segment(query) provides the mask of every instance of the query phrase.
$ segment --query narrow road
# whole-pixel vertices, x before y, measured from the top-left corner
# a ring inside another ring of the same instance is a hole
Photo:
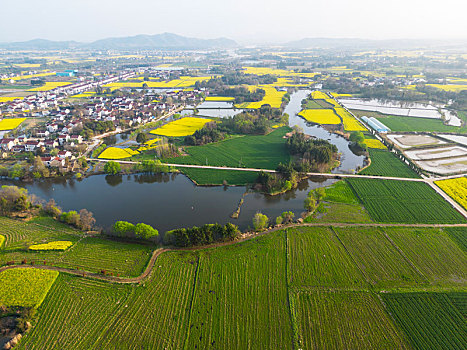
[[[140,283],[148,277],[153,270],[158,257],[164,252],[173,251],[194,251],[211,248],[216,248],[235,244],[251,240],[264,235],[280,230],[298,227],[407,227],[432,228],[455,227],[467,227],[467,224],[395,224],[373,223],[296,223],[294,224],[286,225],[279,227],[275,227],[268,230],[257,233],[243,235],[238,239],[233,241],[221,242],[203,246],[198,246],[186,248],[161,248],[154,250],[150,259],[145,269],[142,274],[136,277],[120,277],[105,275],[74,269],[45,265],[30,265],[26,264],[16,265],[9,265],[0,267],[0,273],[6,270],[17,268],[25,268],[42,269],[61,272],[81,277],[91,278],[112,283],[131,284],[136,284]]]

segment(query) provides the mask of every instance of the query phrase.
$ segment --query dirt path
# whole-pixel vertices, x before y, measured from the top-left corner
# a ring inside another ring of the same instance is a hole
[[[44,265],[11,265],[0,267],[0,272],[10,269],[17,268],[31,268],[51,270],[83,277],[95,279],[113,283],[132,284],[136,284],[140,283],[150,275],[154,268],[155,263],[157,259],[162,253],[170,251],[195,251],[205,249],[222,247],[240,243],[263,236],[270,233],[285,229],[299,227],[409,227],[431,228],[454,227],[467,227],[467,224],[396,224],[374,223],[304,223],[300,224],[293,224],[276,227],[258,233],[244,234],[238,239],[233,241],[221,242],[208,245],[184,248],[161,248],[154,250],[150,259],[145,269],[142,274],[136,277],[121,277],[98,274],[80,270]]]

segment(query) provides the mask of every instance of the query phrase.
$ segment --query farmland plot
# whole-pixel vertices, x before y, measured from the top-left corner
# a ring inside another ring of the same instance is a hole
[[[211,349],[287,349],[292,348],[292,327],[288,305],[286,279],[286,253],[284,232],[282,231],[258,239],[233,246],[210,250],[206,250],[201,253],[189,328],[185,348]]]
[[[302,227],[302,228],[287,229],[288,249],[289,273],[288,279],[290,285],[297,287],[313,287],[320,288],[322,287],[352,289],[357,288],[366,288],[366,283],[363,276],[352,261],[352,260],[334,234],[329,228],[319,227],[310,228]]]
[[[0,305],[11,306],[32,307],[36,307],[41,304],[58,275],[58,272],[54,271],[23,268],[15,268],[6,270],[0,273]]]
[[[461,223],[465,222],[463,216],[453,208],[427,184],[420,182],[409,182],[393,180],[385,180],[355,178],[347,180],[354,190],[373,219],[378,222],[395,223],[415,223],[438,224]]]
[[[371,160],[371,165],[360,172],[360,174],[367,175],[371,175],[395,177],[420,178],[420,176],[394,154],[386,150],[373,149],[369,149],[369,153]]]
[[[270,169],[276,169],[279,163],[288,163],[290,156],[286,148],[283,136],[291,129],[287,127],[281,127],[266,135],[250,135],[238,137],[215,143],[199,146],[186,147],[186,151],[190,156],[178,157],[164,160],[169,163],[205,165],[216,166],[243,167]]]
[[[467,254],[456,245],[444,232],[439,229],[433,228],[397,228],[396,227],[383,229],[394,242],[402,251],[405,256],[419,269],[430,282],[440,285],[450,285],[467,286]]]
[[[422,283],[426,283],[426,279],[417,272],[404,258],[384,235],[383,233],[376,228],[367,228],[363,227],[353,228],[335,228],[335,230],[348,251],[361,270],[374,286],[381,288],[387,288],[405,286],[414,286]]]
[[[399,326],[404,330],[415,349],[425,350],[434,349],[467,349],[467,323],[459,311],[453,305],[448,296],[449,295],[438,293],[395,293],[393,294],[381,294],[382,298]]]
[[[299,348],[308,349],[409,349],[403,337],[393,323],[381,304],[375,296],[366,292],[348,292],[318,291],[310,292],[298,292],[295,298],[295,307],[298,326]]]
[[[189,306],[192,295],[195,272],[197,267],[197,257],[190,253],[168,253],[160,256],[150,277],[141,285],[120,285],[97,281],[84,278],[61,275],[40,309],[41,314],[38,323],[30,334],[21,343],[19,349],[71,349],[182,349],[188,326]]]
[[[17,349],[91,349],[105,330],[109,327],[112,321],[127,304],[127,299],[134,287],[117,285],[61,274],[57,279],[39,310],[40,316],[37,323],[21,342]]]
[[[463,227],[450,227],[448,228],[444,228],[444,230],[451,238],[454,241],[465,251],[467,251],[467,228]]]
[[[137,276],[141,274],[145,268],[149,260],[151,254],[152,248],[148,246],[140,244],[115,241],[98,237],[87,237],[78,242],[75,246],[65,253],[60,261],[59,265],[67,267],[69,266],[92,272],[99,272],[104,269],[106,273],[123,276]]]
[[[2,229],[1,233],[5,238],[5,249],[11,249],[26,248],[35,243],[45,243],[54,240],[64,240],[77,241],[82,234],[80,231],[74,229],[67,225],[59,223],[49,218],[45,218],[37,219],[27,222],[12,219],[4,217],[0,217],[0,226]]]

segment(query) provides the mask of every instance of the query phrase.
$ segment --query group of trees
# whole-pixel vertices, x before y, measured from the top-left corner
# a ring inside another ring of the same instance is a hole
[[[253,227],[255,231],[261,231],[265,229],[269,226],[270,220],[266,215],[259,212],[258,212],[254,215],[253,220]],[[284,211],[280,216],[276,217],[275,221],[276,225],[287,224],[292,223],[294,219],[295,215],[293,212],[289,211]]]
[[[13,212],[19,212],[27,210],[32,206],[32,200],[28,193],[27,189],[14,186],[5,186],[0,187],[0,214],[4,216],[10,215]]]
[[[90,120],[88,119],[83,122],[83,129],[81,130],[80,135],[86,138],[90,138],[94,136],[95,135],[99,135],[110,131],[114,131],[115,129],[114,123],[111,121],[100,121]]]
[[[104,166],[104,172],[107,174],[111,175],[115,175],[121,172],[121,164],[115,161],[108,161]]]
[[[349,141],[356,145],[363,150],[366,150],[367,148],[366,144],[365,143],[365,138],[364,134],[360,131],[354,131],[356,132],[352,132],[349,137]]]
[[[133,238],[148,240],[154,240],[158,238],[159,234],[158,230],[149,225],[143,223],[139,223],[135,225],[131,223],[124,221],[117,221],[114,225],[113,229],[110,233],[118,237],[135,239]]]
[[[134,166],[134,170],[140,172],[151,174],[162,173],[166,173],[170,171],[170,168],[159,160],[144,160]]]
[[[337,152],[337,147],[326,140],[312,138],[306,135],[302,132],[295,131],[291,137],[287,139],[286,145],[289,151],[292,155],[296,155],[300,157],[302,163],[312,166],[319,164],[326,164],[331,161]]]
[[[187,145],[203,145],[208,143],[217,142],[226,138],[226,134],[218,129],[217,123],[213,122],[208,122],[210,123],[206,123],[202,129],[198,130],[192,135],[185,137],[184,142]]]
[[[235,103],[252,102],[261,101],[265,95],[265,91],[262,89],[257,89],[251,92],[248,88],[238,85],[250,85],[255,86],[263,84],[271,84],[277,81],[277,77],[272,75],[264,75],[260,76],[254,75],[248,75],[244,74],[240,71],[229,72],[220,77],[210,79],[210,80],[202,82],[196,82],[195,89],[208,88],[212,94],[220,96],[227,96],[235,98]],[[235,85],[237,87],[230,87]]]
[[[325,196],[325,190],[322,186],[309,192],[304,202],[304,207],[308,212],[312,212],[316,209],[318,204]]]
[[[200,227],[184,228],[169,231],[165,234],[164,241],[167,244],[184,247],[203,245],[210,244],[219,241],[227,241],[234,240],[239,234],[238,226],[228,223],[223,226],[217,223],[215,224],[206,224]]]
[[[85,209],[81,209],[79,213],[75,211],[63,212],[57,205],[53,199],[51,199],[46,203],[34,195],[29,195],[27,189],[14,186],[2,186],[0,189],[0,215],[7,216],[15,212],[21,212],[33,210],[37,211],[38,214],[41,209],[43,214],[49,215],[59,220],[82,230],[91,230],[94,226],[96,221],[93,215],[93,213]]]
[[[93,213],[85,209],[82,209],[78,212],[73,210],[66,212],[62,212],[59,217],[61,221],[82,230],[87,231],[91,230],[94,226],[96,222],[95,218],[93,217]]]

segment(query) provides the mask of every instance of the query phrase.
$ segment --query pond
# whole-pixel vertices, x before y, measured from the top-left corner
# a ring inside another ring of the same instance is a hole
[[[436,119],[441,119],[443,113],[449,125],[456,126],[461,126],[461,120],[453,113],[445,109],[442,109],[442,105],[431,103],[421,103],[401,101],[391,100],[369,99],[363,99],[339,98],[338,101],[348,109],[354,109],[366,111],[374,111],[390,115]]]
[[[238,220],[229,217],[235,211],[240,200],[246,191],[245,187],[204,187],[196,186],[186,176],[179,174],[160,174],[154,175],[135,174],[123,176],[95,175],[78,181],[73,179],[48,179],[27,183],[16,181],[3,181],[2,184],[13,184],[27,188],[29,192],[47,200],[52,198],[65,210],[78,210],[85,208],[94,213],[98,226],[110,228],[116,220],[123,220],[135,223],[143,222],[153,226],[162,232],[172,229],[217,222],[223,224],[231,222],[246,230],[251,225],[254,214],[259,211],[274,219],[284,211],[293,211],[298,218],[303,210],[304,200],[311,189],[330,185],[337,180],[320,178],[308,179],[301,182],[298,188],[281,195],[271,196],[258,193],[249,193],[244,197],[244,201]]]

